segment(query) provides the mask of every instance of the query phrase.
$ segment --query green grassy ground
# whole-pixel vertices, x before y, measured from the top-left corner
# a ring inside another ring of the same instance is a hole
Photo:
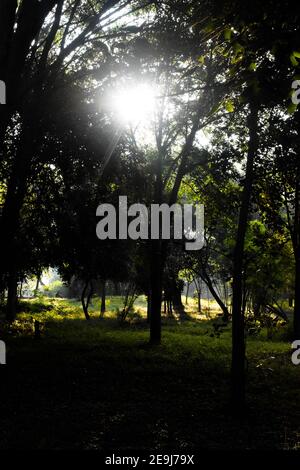
[[[111,312],[103,320],[99,319],[97,303],[92,307],[92,319],[88,323],[83,317],[78,302],[55,299],[41,299],[24,303],[17,321],[10,329],[2,330],[1,337],[7,344],[7,366],[1,367],[1,433],[0,448],[39,449],[90,449],[131,451],[135,450],[234,449],[297,449],[300,445],[299,425],[300,411],[299,397],[300,387],[300,368],[291,364],[291,350],[286,331],[282,328],[268,341],[266,331],[248,338],[247,347],[248,368],[247,379],[247,392],[248,410],[245,419],[232,418],[229,406],[230,330],[229,326],[219,337],[214,335],[213,319],[200,319],[191,314],[185,322],[163,319],[163,345],[151,348],[148,344],[148,328],[143,315],[145,304],[141,297],[137,305],[139,312],[123,325],[118,322],[115,313]],[[34,338],[32,327],[34,318],[42,322],[42,337],[38,340]],[[112,298],[109,305],[112,310],[118,308],[120,299]]]

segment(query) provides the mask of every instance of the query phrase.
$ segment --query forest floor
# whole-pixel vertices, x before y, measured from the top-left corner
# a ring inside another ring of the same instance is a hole
[[[231,348],[230,325],[218,336],[212,324],[217,320],[208,316],[203,318],[190,314],[186,321],[163,319],[163,340],[161,346],[153,347],[148,346],[148,326],[140,311],[124,324],[119,323],[114,313],[101,320],[95,310],[89,322],[84,319],[78,303],[59,299],[39,299],[22,303],[18,320],[8,329],[2,330],[0,337],[7,343],[7,365],[1,367],[1,385],[0,408],[1,418],[0,449],[90,449],[108,452],[165,451],[172,450],[183,453],[185,449],[300,449],[300,366],[294,366],[291,361],[291,347],[287,329],[283,327],[268,340],[266,330],[247,338],[247,411],[244,417],[233,418],[229,407],[230,359]],[[33,336],[33,319],[38,319],[42,326],[40,340]]]

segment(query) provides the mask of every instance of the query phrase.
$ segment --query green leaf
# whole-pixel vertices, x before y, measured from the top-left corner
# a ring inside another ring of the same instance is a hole
[[[298,62],[293,52],[290,56],[290,61],[293,66],[296,67],[298,66]]]
[[[231,61],[232,64],[235,64],[242,60],[243,58],[244,53],[245,49],[240,43],[236,42],[233,45],[233,53],[234,53],[233,57]]]
[[[233,112],[235,108],[234,109],[234,105],[232,101],[231,100],[227,100],[224,104],[225,106],[225,108],[229,113]]]
[[[198,57],[198,61],[200,64],[204,64],[205,59],[206,58],[202,55]]]
[[[226,41],[230,41],[231,40],[232,30],[231,28],[226,28],[224,31],[224,37]]]
[[[235,54],[243,53],[244,52],[244,48],[240,43],[236,42],[234,44],[234,50]]]
[[[256,70],[257,64],[254,62],[253,62],[248,66],[248,70],[250,71],[254,71]]]

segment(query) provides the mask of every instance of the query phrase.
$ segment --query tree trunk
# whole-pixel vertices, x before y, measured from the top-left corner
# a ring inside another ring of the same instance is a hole
[[[245,370],[244,372],[245,356],[244,319],[242,308],[243,272],[244,243],[247,227],[249,209],[252,189],[254,165],[254,161],[258,146],[258,110],[255,104],[250,103],[250,113],[248,119],[249,138],[246,171],[239,215],[236,243],[234,254],[233,267],[232,302],[232,366],[231,370],[232,390],[232,401],[233,411],[238,413],[244,410],[245,402]]]
[[[150,245],[150,252],[151,256],[150,265],[150,287],[151,295],[150,318],[150,344],[156,345],[161,343],[161,311],[162,293],[163,283],[164,261],[163,244],[161,240],[161,228],[159,234],[159,240],[151,240]],[[155,190],[154,199],[156,203],[160,204],[162,200],[163,187],[162,176],[162,162],[163,156],[159,143],[158,148],[159,148],[157,161],[156,172]]]
[[[87,281],[84,286],[81,297],[81,301],[83,310],[86,320],[89,320],[90,318],[88,311],[89,297],[89,295],[86,302],[85,301],[85,295],[90,281]]]
[[[19,297],[21,300],[22,296],[23,286],[23,281],[20,282],[19,293]]]
[[[211,279],[208,274],[205,270],[206,269],[202,268],[203,272],[203,274],[201,277],[205,283],[211,294],[216,301],[223,312],[223,317],[226,322],[229,318],[229,312],[227,307],[222,300],[218,294],[212,283]]]
[[[167,302],[167,314],[169,318],[173,318],[173,311],[172,302],[173,301],[169,300]]]
[[[151,293],[149,290],[147,297],[147,323],[150,323],[150,318],[151,302]]]
[[[197,292],[198,308],[198,312],[201,313],[201,293],[199,289]]]
[[[150,344],[160,344],[161,340],[161,313],[162,291],[163,267],[162,253],[161,246],[162,245],[160,240],[152,240],[151,245],[151,270],[150,279],[151,295],[150,318]]]
[[[41,275],[40,272],[37,276],[36,285],[34,291],[34,297],[36,297],[37,296],[40,282]]]
[[[188,305],[188,297],[190,285],[190,283],[187,283],[186,290],[186,295],[185,304]]]
[[[103,317],[105,312],[106,312],[106,283],[105,279],[102,283],[101,299],[100,316]]]
[[[182,293],[179,282],[178,283],[178,278],[175,274],[172,278],[171,299],[174,309],[175,312],[180,315],[181,318],[184,318],[186,315],[182,301],[181,295]]]
[[[151,247],[151,263],[150,284],[152,297],[151,300],[150,327],[150,344],[160,344],[161,340],[161,308],[162,296],[163,276],[165,263],[167,252],[167,240],[152,240]],[[192,148],[196,134],[199,129],[200,118],[203,112],[203,107],[199,105],[193,120],[192,128],[181,151],[180,158],[180,162],[170,196],[169,201],[170,206],[176,202],[181,183],[185,173],[186,162]],[[158,138],[158,156],[156,168],[156,172],[155,193],[154,202],[159,204],[162,202],[163,184],[162,178],[163,170],[163,158],[161,142],[161,134]]]
[[[6,317],[7,321],[12,322],[16,319],[17,305],[17,273],[13,270],[12,270],[9,276],[8,281],[8,293],[7,298],[6,313]]]

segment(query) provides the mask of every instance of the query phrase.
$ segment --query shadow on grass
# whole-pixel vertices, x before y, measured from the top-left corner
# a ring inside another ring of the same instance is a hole
[[[188,448],[227,449],[276,449],[296,446],[299,415],[297,391],[300,384],[298,371],[291,367],[288,355],[289,345],[283,342],[254,338],[249,339],[248,352],[249,359],[248,386],[249,416],[241,423],[231,418],[229,406],[229,388],[231,341],[230,331],[224,331],[219,337],[211,335],[214,320],[195,320],[179,323],[175,320],[163,319],[162,345],[154,347],[149,345],[149,327],[143,318],[137,322],[121,324],[112,316],[102,319],[93,317],[90,321],[86,321],[79,310],[74,313],[75,306],[57,302],[51,304],[53,309],[21,314],[16,325],[20,327],[19,334],[7,333],[7,357],[6,376],[2,384],[0,406],[2,421],[0,448],[100,449],[107,452],[122,449],[128,453],[132,448],[161,451],[171,448],[179,452]],[[20,325],[38,318],[43,324],[41,340],[35,341],[32,331],[23,331]]]

